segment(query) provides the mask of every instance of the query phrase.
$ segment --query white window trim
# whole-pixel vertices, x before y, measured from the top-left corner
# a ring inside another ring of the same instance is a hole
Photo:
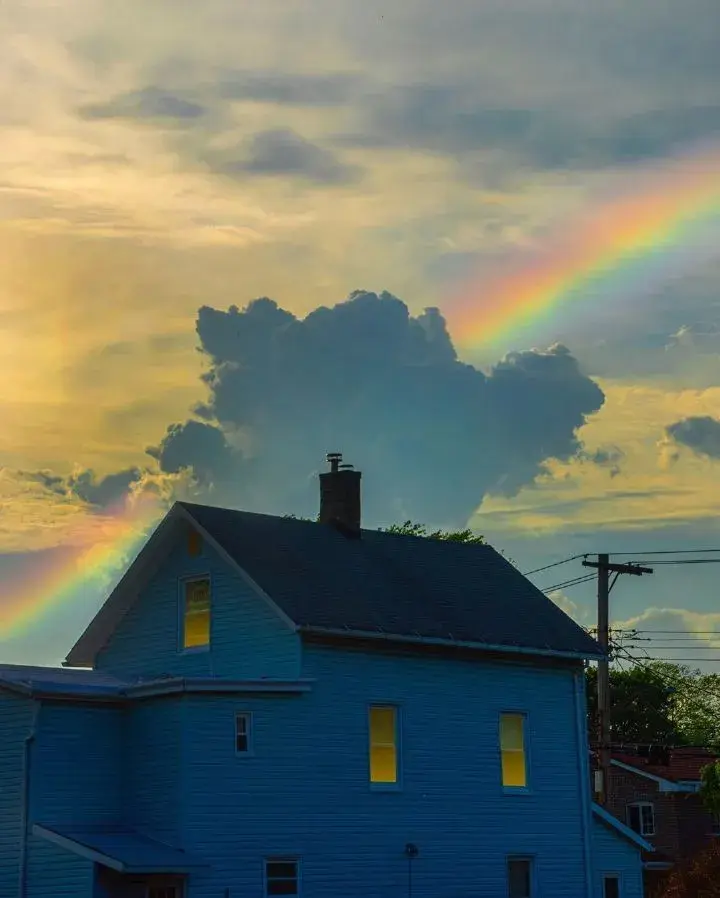
[[[368,763],[368,781],[371,789],[381,791],[399,791],[402,787],[402,762],[401,757],[402,736],[401,709],[399,704],[391,702],[378,702],[369,703],[367,710],[367,717],[368,737],[367,741]],[[394,782],[376,782],[372,780],[372,750],[375,745],[385,745],[385,743],[376,743],[372,741],[372,726],[371,722],[372,716],[371,712],[376,709],[391,710],[395,713],[395,746],[396,778]]]
[[[178,653],[183,654],[192,654],[209,652],[212,640],[213,608],[213,580],[209,572],[200,572],[196,574],[190,574],[179,578],[178,591]],[[207,581],[209,590],[209,619],[210,629],[208,643],[198,646],[185,647],[186,588],[188,583]]]
[[[529,883],[530,889],[528,898],[535,898],[537,891],[535,877],[536,877],[535,866],[535,858],[531,855],[521,854],[506,855],[506,866],[507,894],[509,895],[510,891],[509,870],[511,862],[527,862],[529,866]]]
[[[626,808],[627,824],[631,828],[629,817],[631,808],[639,808],[639,814],[640,830],[639,835],[643,837],[651,837],[656,835],[656,829],[655,810],[653,802],[647,801],[637,801],[628,803]],[[643,818],[642,809],[646,807],[650,807],[652,815],[652,831],[646,831],[643,822]]]
[[[508,794],[525,794],[531,791],[530,767],[530,753],[528,733],[529,729],[529,713],[524,710],[511,710],[507,709],[500,712],[498,720],[498,742],[500,761],[500,780],[502,789]],[[502,723],[504,717],[520,717],[522,721],[522,731],[523,745],[522,750],[516,749],[507,749],[508,753],[522,754],[525,768],[525,786],[506,785],[503,781],[503,775],[502,762],[504,753],[502,741]]]
[[[601,886],[601,898],[606,898],[605,893],[605,885],[607,879],[615,879],[618,883],[618,892],[619,898],[622,898],[623,892],[622,876],[619,872],[613,871],[606,871],[602,873]]]
[[[234,716],[234,743],[236,756],[243,758],[254,756],[254,726],[253,713],[248,711],[237,711]],[[246,751],[240,751],[237,746],[238,728],[238,720],[242,718],[247,721],[247,727],[246,731],[248,747]]]
[[[263,894],[264,898],[273,898],[268,891],[268,865],[275,863],[291,863],[295,865],[296,871],[295,879],[297,888],[295,896],[291,896],[291,898],[300,898],[302,891],[302,874],[301,859],[296,856],[280,855],[265,857],[263,864]]]

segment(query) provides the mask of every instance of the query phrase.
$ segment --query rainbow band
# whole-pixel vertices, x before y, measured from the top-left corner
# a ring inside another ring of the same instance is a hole
[[[113,577],[140,549],[147,536],[149,528],[157,522],[162,512],[157,502],[151,497],[138,497],[118,505],[101,515],[87,515],[87,530],[79,545],[64,546],[53,552],[38,553],[19,572],[0,582],[0,640],[17,636],[28,629],[40,618],[58,607],[69,603],[87,591],[101,595]]]
[[[633,192],[606,202],[566,224],[553,240],[517,269],[481,281],[476,277],[443,307],[453,337],[458,345],[473,346],[488,345],[510,336],[517,329],[551,315],[564,301],[591,298],[597,289],[627,299],[640,292],[650,292],[680,272],[683,267],[720,254],[720,240],[703,241],[709,226],[720,223],[720,151],[715,148],[691,154],[635,178]]]

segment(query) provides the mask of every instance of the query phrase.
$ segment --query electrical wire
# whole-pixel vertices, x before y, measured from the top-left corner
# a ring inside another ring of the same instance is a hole
[[[587,553],[583,554],[578,554],[559,561],[524,573],[523,576],[529,576],[567,563],[574,560],[587,557]]]

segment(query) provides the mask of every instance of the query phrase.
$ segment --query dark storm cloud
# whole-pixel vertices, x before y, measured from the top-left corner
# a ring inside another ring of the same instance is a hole
[[[341,105],[356,95],[363,82],[359,76],[347,73],[305,74],[277,71],[241,71],[237,70],[220,73],[211,91],[220,98],[238,101],[250,101],[295,106],[330,106]]]
[[[117,118],[145,120],[157,119],[182,121],[199,119],[205,112],[205,108],[201,105],[154,86],[149,86],[139,90],[120,94],[103,103],[85,105],[78,110],[83,118],[90,119],[113,119]]]
[[[707,416],[695,416],[677,421],[666,428],[667,435],[678,444],[686,446],[698,454],[715,459],[720,458],[720,420]]]
[[[387,523],[406,518],[439,525],[464,524],[487,492],[511,494],[534,479],[548,457],[568,458],[580,450],[575,431],[603,404],[603,391],[579,371],[577,362],[565,347],[511,354],[486,374],[458,360],[441,314],[433,308],[413,318],[404,303],[390,295],[356,291],[347,301],[330,308],[320,307],[301,321],[268,298],[255,300],[245,310],[200,308],[197,325],[201,346],[212,364],[205,378],[210,400],[195,411],[203,420],[173,426],[152,453],[167,473],[191,466],[207,482],[222,481],[221,501],[269,513],[313,514],[317,508],[316,474],[327,451],[339,451],[365,472],[364,491],[365,518],[368,523]],[[242,435],[246,454],[230,448],[231,434]]]
[[[222,430],[213,425],[189,419],[184,425],[174,424],[168,426],[159,446],[147,448],[147,454],[156,459],[161,469],[167,473],[176,474],[189,467],[188,459],[192,459],[192,465],[195,476],[201,485],[206,486],[212,484],[217,485],[225,481],[232,481],[243,459],[239,454],[230,447]]]
[[[255,134],[241,150],[239,158],[207,161],[216,172],[231,176],[291,176],[323,184],[337,184],[351,182],[358,178],[360,171],[357,167],[343,164],[333,152],[309,141],[290,129],[272,129]]]
[[[140,479],[141,471],[134,467],[119,471],[98,479],[95,473],[89,469],[82,470],[64,478],[47,471],[31,472],[22,472],[26,478],[40,483],[48,490],[62,496],[75,496],[95,509],[101,511],[121,500],[127,495],[132,485]]]
[[[338,145],[386,148],[415,148],[462,158],[477,151],[500,150],[512,153],[517,161],[525,161],[540,169],[554,169],[574,167],[598,168],[658,159],[689,143],[720,134],[720,106],[695,106],[658,109],[620,117],[601,113],[593,117],[574,114],[563,108],[538,105],[534,107],[488,106],[472,87],[426,84],[394,88],[360,106],[357,131],[336,138]]]

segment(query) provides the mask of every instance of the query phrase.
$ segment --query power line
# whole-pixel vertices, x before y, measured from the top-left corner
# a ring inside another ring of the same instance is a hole
[[[595,575],[589,574],[591,575],[580,575],[576,578],[559,583],[549,587],[543,588],[541,591],[546,594],[561,589],[569,588],[576,585],[595,579]]]
[[[578,555],[571,556],[565,559],[524,573],[523,576],[529,576],[567,563],[577,559],[586,557],[586,554],[576,554]]]
[[[704,549],[667,550],[659,550],[640,552],[613,552],[609,554],[620,556],[641,555],[663,555],[686,554],[703,554],[720,553],[720,548],[706,548]]]

